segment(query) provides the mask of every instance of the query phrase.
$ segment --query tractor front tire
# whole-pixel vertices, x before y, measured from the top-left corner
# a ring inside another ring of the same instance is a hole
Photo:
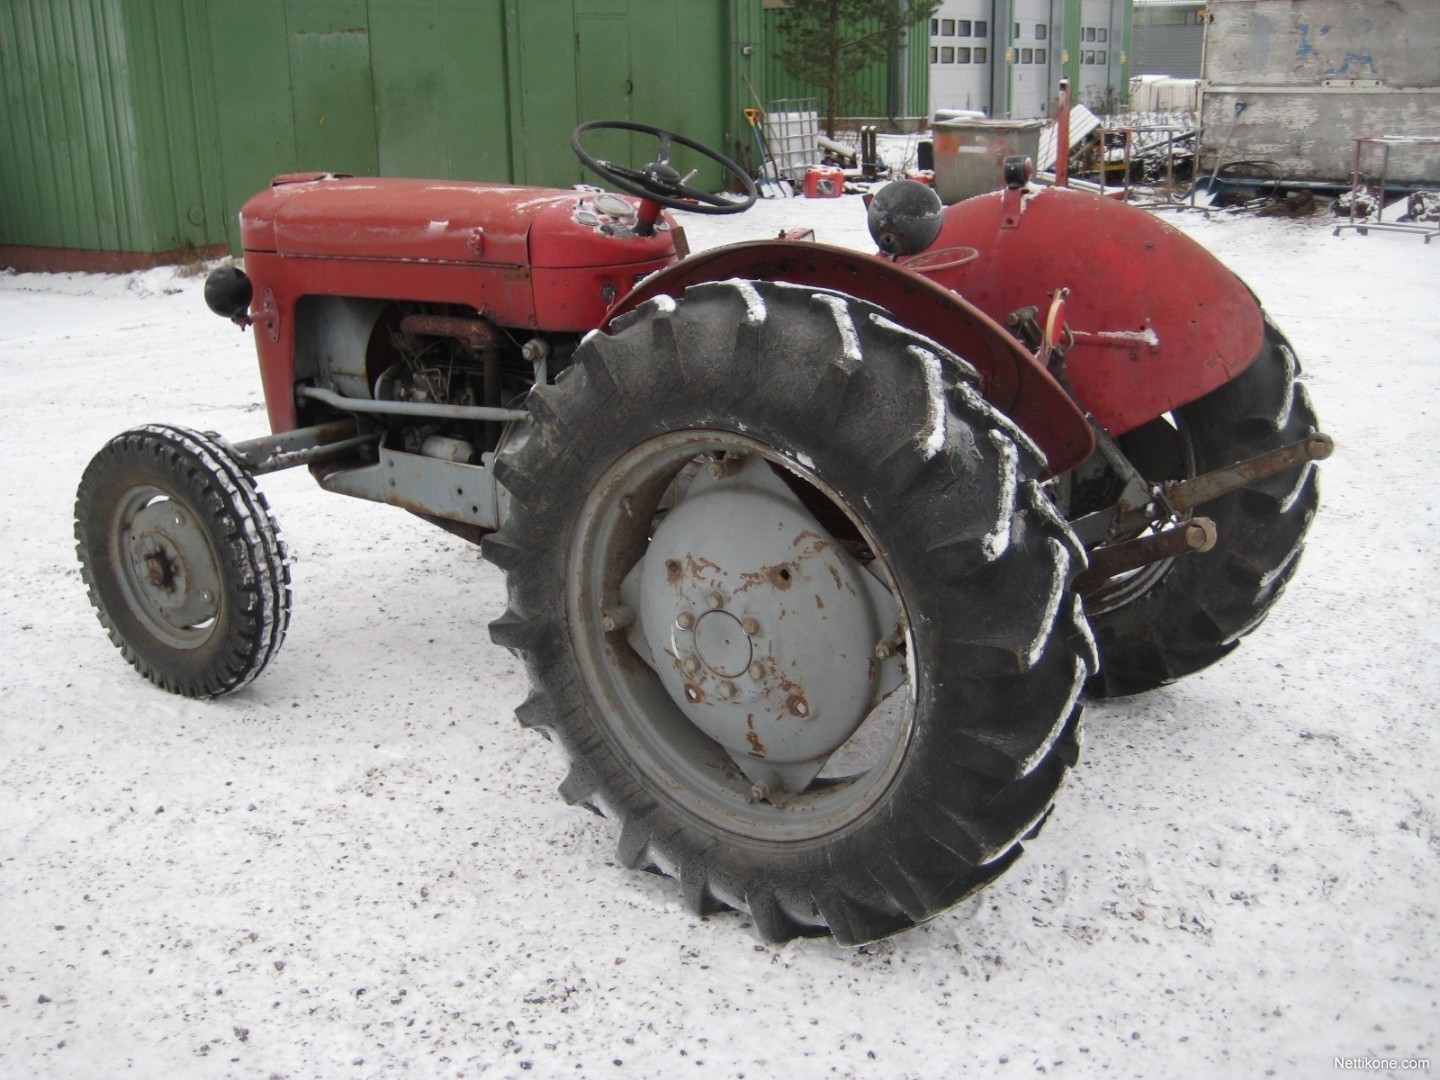
[[[558,385],[537,387],[527,400],[533,421],[518,428],[496,467],[513,500],[507,521],[481,548],[507,574],[509,609],[491,628],[492,639],[523,657],[533,691],[516,716],[554,738],[571,763],[560,794],[618,822],[620,862],[674,877],[691,912],[743,911],[765,941],[829,934],[843,944],[862,944],[908,928],[948,908],[1001,873],[1041,823],[1078,751],[1080,690],[1094,668],[1094,645],[1070,583],[1084,561],[1074,536],[1034,479],[1044,462],[1028,439],[975,392],[971,368],[866,303],[831,292],[772,283],[734,281],[693,286],[682,299],[656,298],[587,340]],[[782,762],[780,749],[827,732],[826,748],[804,765]]]
[[[164,689],[188,697],[215,697],[233,692],[251,682],[277,654],[288,626],[290,598],[287,559],[269,508],[241,462],[224,443],[208,435],[169,425],[150,425],[118,434],[92,459],[79,484],[75,512],[77,553],[91,602],[114,644],[142,675]]]
[[[1214,520],[1219,535],[1214,549],[1151,567],[1087,597],[1087,608],[1101,654],[1101,670],[1087,689],[1095,697],[1125,696],[1157,688],[1216,663],[1262,622],[1297,569],[1306,533],[1319,505],[1316,467],[1308,462],[1199,507],[1195,512]],[[1150,483],[1187,479],[1301,440],[1319,430],[1295,354],[1279,329],[1266,317],[1264,342],[1254,362],[1234,379],[1201,398],[1119,440],[1122,449]]]

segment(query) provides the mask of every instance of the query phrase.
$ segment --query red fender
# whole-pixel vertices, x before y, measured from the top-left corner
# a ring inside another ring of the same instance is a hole
[[[984,397],[1018,424],[1047,455],[1050,476],[1066,471],[1087,458],[1094,448],[1094,436],[1083,414],[1060,385],[1033,356],[987,314],[953,292],[890,261],[848,249],[800,241],[758,241],[727,246],[694,255],[647,279],[612,308],[601,328],[606,331],[614,319],[658,294],[680,297],[687,287],[704,282],[738,278],[782,281],[837,291],[872,302],[892,313],[901,324],[928,337],[970,363],[980,373]]]
[[[932,279],[959,292],[996,321],[1025,306],[1038,306],[1043,327],[1054,290],[1069,288],[1064,320],[1076,337],[1065,357],[1065,374],[1073,394],[1109,434],[1119,435],[1203,395],[1235,377],[1254,360],[1263,343],[1263,316],[1257,301],[1239,278],[1196,242],[1152,214],[1111,199],[1068,189],[1048,188],[1030,192],[1002,191],[974,197],[948,207],[935,249],[967,245],[980,253],[973,262],[932,273]]]

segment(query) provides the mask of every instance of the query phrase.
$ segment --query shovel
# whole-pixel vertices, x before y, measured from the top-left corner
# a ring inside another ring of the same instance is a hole
[[[784,179],[780,177],[778,167],[769,152],[761,128],[764,114],[759,108],[745,108],[743,113],[750,125],[761,164],[761,176],[758,182],[760,193],[768,198],[788,197],[792,192]],[[770,193],[771,186],[775,189],[775,194]]]
[[[1217,195],[1216,180],[1239,118],[1248,106],[1247,102],[1237,100],[1233,118],[1216,158],[1214,170],[1208,180],[1194,185],[1191,193],[1192,205],[1209,208]]]

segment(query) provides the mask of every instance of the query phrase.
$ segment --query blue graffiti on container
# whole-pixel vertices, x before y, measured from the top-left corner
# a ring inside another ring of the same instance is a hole
[[[1339,69],[1331,67],[1326,74],[1345,76],[1351,75],[1351,64],[1357,65],[1357,75],[1359,64],[1369,68],[1370,75],[1378,76],[1378,70],[1371,54],[1365,54],[1359,55],[1351,53],[1347,53]]]
[[[1302,23],[1299,27],[1300,37],[1300,43],[1296,52],[1296,61],[1301,61],[1310,56],[1318,55],[1316,50],[1309,40],[1311,25]],[[1322,32],[1328,31],[1328,26]]]

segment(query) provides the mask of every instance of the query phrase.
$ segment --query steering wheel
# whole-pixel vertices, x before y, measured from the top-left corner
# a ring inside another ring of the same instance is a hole
[[[591,121],[578,126],[571,135],[572,149],[587,168],[624,191],[667,208],[703,214],[717,215],[739,213],[753,205],[758,197],[754,182],[742,167],[714,150],[676,133],[649,125],[626,121]],[[656,158],[640,170],[594,157],[583,148],[580,137],[589,132],[606,130],[631,132],[653,136],[659,141]],[[669,162],[671,143],[685,147],[720,165],[728,175],[743,184],[745,199],[739,202],[687,185],[685,178]]]

